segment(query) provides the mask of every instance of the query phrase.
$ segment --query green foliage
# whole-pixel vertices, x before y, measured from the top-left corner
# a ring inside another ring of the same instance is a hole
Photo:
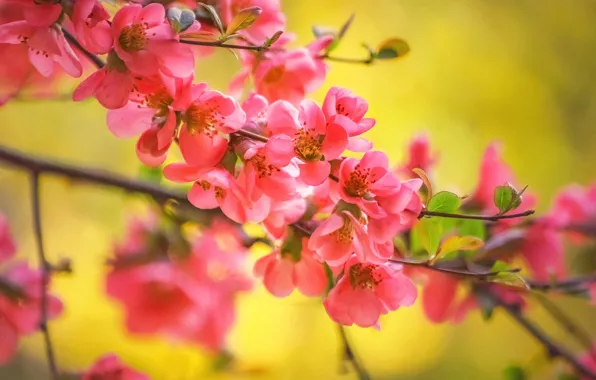
[[[277,31],[273,36],[268,39],[267,40],[263,45],[263,47],[267,49],[268,48],[272,46],[280,37],[283,33],[283,31]]]
[[[474,236],[482,240],[486,240],[486,226],[484,222],[480,220],[462,219],[458,221],[457,228],[460,234],[466,236]]]
[[[181,9],[173,7],[168,9],[167,13],[167,17],[168,21],[173,29],[178,33],[184,32],[186,30],[191,26],[192,26],[195,20],[195,14],[191,10],[185,9]]]
[[[525,281],[522,276],[519,275],[518,271],[511,267],[507,264],[501,260],[497,260],[493,265],[490,272],[500,272],[491,278],[491,282],[498,283],[514,287],[529,289],[528,285]]]
[[[223,25],[223,24],[216,10],[213,6],[206,4],[202,3],[198,3],[207,13],[208,15],[214,23],[217,28],[222,35],[225,35],[225,31]]]
[[[414,227],[411,234],[415,234],[418,241],[421,247],[425,250],[431,255],[434,255],[437,251],[439,247],[439,244],[443,230],[443,227],[439,219],[430,218],[426,218],[419,221]]]
[[[255,22],[262,12],[261,8],[256,6],[252,6],[241,10],[233,17],[226,29],[225,34],[226,36],[230,36],[243,29],[245,29],[252,25]]]
[[[483,247],[484,245],[483,241],[476,237],[470,236],[451,236],[443,241],[437,253],[436,257],[443,256],[448,254],[454,252],[462,250],[467,251],[474,251]]]
[[[410,50],[410,48],[406,41],[398,38],[392,38],[387,40],[380,44],[375,55],[375,59],[381,59],[385,60],[398,58],[406,55]]]
[[[506,380],[526,380],[528,377],[524,369],[519,366],[515,365],[509,365],[503,372],[503,378]]]
[[[504,214],[508,212],[517,208],[521,203],[522,198],[521,197],[527,186],[518,192],[512,185],[508,184],[509,185],[497,186],[494,190],[494,203],[498,209],[500,214]]]
[[[446,191],[442,191],[435,194],[428,202],[427,209],[434,212],[452,213],[458,210],[461,205],[461,199],[455,194],[451,192]]]

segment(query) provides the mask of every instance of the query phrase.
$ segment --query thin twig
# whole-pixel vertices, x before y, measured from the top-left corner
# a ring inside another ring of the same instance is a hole
[[[39,326],[44,338],[46,355],[52,379],[58,379],[59,373],[56,361],[51,338],[47,322],[48,316],[48,302],[47,287],[50,281],[50,276],[49,263],[47,262],[44,250],[40,210],[40,205],[39,172],[31,172],[31,197],[33,212],[34,230],[38,253],[38,259],[40,262],[42,274],[41,285],[40,308],[40,322]]]
[[[184,40],[179,40],[180,43],[198,46],[204,46],[224,48],[234,49],[241,50],[249,50],[258,52],[268,50],[266,47],[262,46],[244,45],[228,44],[221,42],[217,41],[211,42],[202,41]]]
[[[424,210],[420,212],[420,217],[428,216],[435,217],[451,218],[460,219],[468,219],[488,221],[495,222],[504,219],[511,219],[515,218],[526,217],[534,214],[536,212],[533,210],[527,210],[523,212],[513,214],[497,215],[491,216],[475,215],[459,214],[439,212]]]
[[[66,40],[78,49],[82,53],[98,68],[102,68],[105,66],[105,62],[95,54],[92,53],[85,49],[75,37],[69,32],[65,28],[61,28]]]
[[[564,313],[558,306],[541,294],[535,293],[532,295],[544,309],[570,334],[575,337],[577,341],[581,343],[584,349],[588,351],[592,351],[592,339],[589,333]]]
[[[542,282],[538,281],[528,281],[528,285],[534,290],[546,291],[553,290],[559,290],[563,291],[574,290],[578,288],[586,288],[591,283],[596,284],[596,274],[592,274],[594,275],[589,275],[580,277],[570,278],[565,280],[557,281]]]
[[[351,363],[353,368],[357,375],[359,380],[369,380],[371,379],[367,371],[357,358],[349,342],[344,326],[340,324],[337,324],[338,329],[340,337],[343,347],[343,353],[345,360],[347,360]]]
[[[516,268],[505,271],[497,271],[475,272],[462,270],[446,267],[441,266],[427,261],[413,261],[406,259],[395,258],[391,258],[387,261],[405,265],[423,267],[430,270],[444,273],[453,275],[457,275],[467,277],[473,277],[481,279],[485,279],[488,277],[492,277],[500,274],[501,273],[516,273],[520,271],[520,269]]]
[[[317,57],[317,58],[336,62],[348,63],[363,64],[368,65],[373,64],[374,60],[370,58],[363,59],[359,58],[352,58],[338,57],[330,56],[326,54],[325,54]]]
[[[583,364],[571,353],[564,348],[553,341],[536,325],[524,316],[518,308],[505,302],[493,294],[490,294],[494,300],[495,303],[509,314],[512,318],[535,338],[539,342],[546,348],[551,357],[558,357],[564,360],[574,368],[579,373],[583,375],[586,379],[596,380],[596,374],[590,369]]]

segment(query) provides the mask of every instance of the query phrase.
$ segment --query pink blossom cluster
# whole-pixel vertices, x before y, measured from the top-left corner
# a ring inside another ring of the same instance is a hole
[[[6,262],[13,258],[16,252],[16,247],[8,224],[4,216],[0,213],[0,342],[0,365],[6,363],[16,352],[20,337],[31,334],[37,331],[41,323],[41,311],[40,306],[42,291],[42,274],[40,270],[32,269],[25,261],[16,261],[6,265]],[[62,311],[63,307],[61,301],[53,295],[49,295],[47,303],[47,314],[49,318],[56,318]]]
[[[210,229],[187,236],[168,235],[168,231],[160,228],[157,218],[152,217],[145,221],[135,220],[131,222],[125,241],[115,246],[112,267],[106,278],[106,291],[109,296],[119,301],[124,310],[126,327],[130,333],[145,335],[160,335],[173,339],[197,344],[216,352],[225,348],[225,339],[235,320],[235,304],[238,293],[250,290],[252,283],[243,270],[247,251],[241,244],[238,231],[225,222],[215,222]]]

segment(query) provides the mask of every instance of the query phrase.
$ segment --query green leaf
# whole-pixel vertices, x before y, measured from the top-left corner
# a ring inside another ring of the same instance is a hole
[[[455,194],[451,192],[446,191],[442,191],[435,194],[429,201],[427,207],[429,211],[437,212],[452,213],[456,211],[461,205],[461,199]]]
[[[180,35],[185,39],[193,40],[201,42],[215,42],[219,41],[219,37],[215,34],[209,31],[199,31],[195,32],[189,33],[184,33]]]
[[[263,45],[264,48],[267,49],[273,45],[280,37],[283,33],[283,31],[277,31],[274,35],[267,40]]]
[[[181,9],[173,7],[168,9],[167,14],[167,19],[173,29],[178,33],[183,32],[191,26],[192,26],[195,20],[195,13],[187,9]]]
[[[519,366],[515,365],[510,365],[510,366],[506,368],[503,372],[503,376],[505,380],[525,380],[528,378],[524,370],[524,369]]]
[[[140,167],[138,177],[141,180],[157,184],[161,184],[163,177],[163,172],[161,167],[150,167],[144,165]]]
[[[527,188],[527,186],[518,192],[511,184],[501,186],[497,186],[494,191],[494,204],[498,209],[500,214],[503,214],[515,209],[520,206],[522,199],[522,195]]]
[[[215,25],[222,35],[226,33],[224,29],[223,24],[216,10],[213,6],[206,4],[202,3],[198,3],[198,5],[202,6],[208,13],[210,17],[213,21]]]
[[[476,237],[470,236],[452,236],[444,240],[439,249],[437,255],[444,255],[453,252],[461,250],[472,251],[482,248],[484,246],[484,242]]]
[[[461,219],[458,223],[458,230],[461,235],[474,236],[484,241],[486,240],[486,225],[482,220]]]
[[[234,16],[227,27],[225,35],[230,35],[235,33],[240,30],[247,28],[255,22],[262,12],[261,8],[256,6],[252,6],[241,10]]]
[[[332,36],[335,38],[337,37],[338,33],[336,29],[331,27],[317,25],[313,25],[311,29],[314,36],[317,38],[325,36]]]
[[[413,232],[418,240],[423,249],[427,251],[430,255],[434,255],[437,251],[439,247],[439,244],[442,232],[442,225],[438,219],[433,219],[427,218],[419,221],[413,228]]]
[[[404,56],[410,51],[409,45],[404,40],[397,38],[393,38],[387,40],[380,44],[375,55],[377,59],[393,59]]]
[[[493,314],[494,310],[497,305],[493,297],[490,293],[482,292],[476,292],[475,294],[478,305],[481,311],[482,315],[485,320],[490,320]]]

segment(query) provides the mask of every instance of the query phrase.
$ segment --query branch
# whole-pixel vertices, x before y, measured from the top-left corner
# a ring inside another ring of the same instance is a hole
[[[588,352],[592,352],[592,341],[590,334],[568,317],[558,306],[541,294],[534,293],[534,297],[543,308],[570,334],[576,338]]]
[[[534,290],[544,291],[555,290],[562,290],[560,291],[573,290],[586,286],[591,283],[596,283],[596,274],[592,274],[594,275],[590,275],[579,277],[558,281],[541,282],[537,281],[528,281],[528,285]]]
[[[189,204],[185,194],[154,185],[150,183],[126,178],[116,174],[100,170],[75,166],[32,157],[26,154],[4,147],[0,146],[0,161],[3,161],[13,166],[35,173],[45,173],[80,181],[97,184],[108,187],[121,189],[129,192],[149,195],[158,200],[165,200],[172,199],[184,204]]]
[[[338,329],[341,341],[343,345],[343,352],[345,360],[349,360],[353,367],[353,368],[357,375],[359,380],[369,380],[371,379],[368,373],[364,367],[356,357],[354,352],[349,342],[344,326],[340,324],[337,324]]]
[[[78,49],[82,53],[98,68],[102,68],[105,66],[105,62],[95,54],[92,53],[85,49],[75,37],[69,32],[65,28],[61,28],[66,40]]]
[[[317,57],[317,58],[335,62],[349,63],[356,64],[362,64],[369,65],[373,63],[375,61],[371,58],[362,59],[358,58],[351,58],[337,57],[329,56],[328,54],[324,54]]]
[[[185,44],[193,45],[198,46],[205,46],[225,48],[241,50],[246,50],[255,51],[259,52],[268,50],[268,48],[263,46],[245,45],[227,44],[223,42],[216,41],[210,42],[204,41],[182,40],[182,39],[178,42]]]
[[[49,264],[46,259],[43,245],[43,241],[40,210],[39,172],[31,172],[31,192],[33,212],[34,229],[36,242],[38,251],[38,259],[40,262],[42,274],[41,285],[40,312],[40,329],[44,337],[46,356],[52,377],[52,379],[58,379],[59,375],[50,334],[47,323],[48,315],[48,302],[47,287],[50,281],[50,275]]]
[[[480,279],[485,279],[486,277],[490,277],[495,276],[501,273],[516,273],[520,271],[520,269],[516,268],[505,271],[496,271],[476,272],[461,270],[453,268],[445,267],[439,265],[433,264],[429,261],[414,261],[406,259],[400,258],[391,258],[387,261],[394,263],[397,263],[410,266],[414,266],[423,267],[427,269],[435,271],[453,275],[457,275],[467,277],[474,277]]]
[[[499,215],[489,216],[476,215],[456,214],[423,210],[421,212],[419,217],[430,216],[447,218],[466,219],[481,220],[495,222],[504,219],[511,219],[515,218],[526,217],[534,214],[536,212],[533,210],[529,210],[522,212],[514,214]]]
[[[558,344],[550,339],[539,327],[525,317],[518,308],[505,302],[493,294],[487,293],[492,297],[495,303],[503,309],[519,324],[541,344],[546,348],[550,356],[554,358],[558,357],[562,359],[572,366],[577,372],[582,374],[587,379],[596,380],[596,374],[590,369],[580,362],[574,355]]]

